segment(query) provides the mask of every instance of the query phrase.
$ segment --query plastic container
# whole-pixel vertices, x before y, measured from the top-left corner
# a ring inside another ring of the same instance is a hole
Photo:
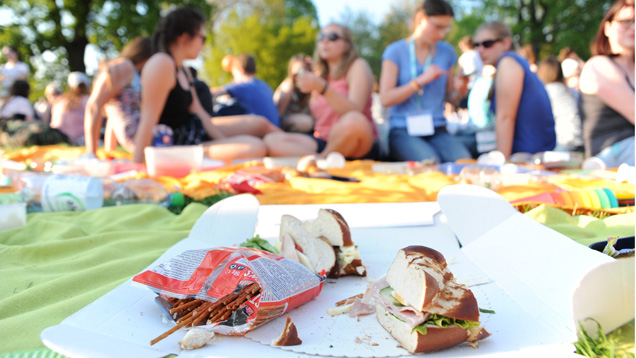
[[[110,180],[103,180],[104,198],[104,206],[115,206],[144,203],[161,205],[162,207],[177,206],[182,207],[185,201],[184,196],[180,193],[176,193],[172,194],[168,192],[162,184],[150,179],[131,179],[121,182],[117,182]]]
[[[101,182],[98,178],[81,176],[51,175],[44,182],[42,187],[41,198],[42,208],[45,212],[60,211],[83,211],[101,208],[103,205],[103,190]]]
[[[204,154],[204,149],[202,145],[197,145],[193,146],[150,147],[146,147],[144,151],[146,160],[146,166],[148,173],[151,177],[168,176],[178,178],[184,177],[190,174],[191,172],[200,170],[202,165]]]
[[[545,152],[541,152],[534,155],[533,156],[529,164],[543,165],[546,169],[561,168],[580,168],[583,162],[583,155],[577,152],[555,151],[547,151]]]

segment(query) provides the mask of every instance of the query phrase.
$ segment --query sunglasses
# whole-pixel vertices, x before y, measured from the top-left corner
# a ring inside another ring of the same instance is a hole
[[[491,40],[487,40],[480,42],[475,42],[474,45],[475,48],[482,46],[485,48],[491,48],[494,44],[503,40],[502,38],[498,38],[498,39]]]
[[[317,37],[317,41],[319,42],[323,40],[324,39],[326,39],[332,42],[336,41],[339,39],[344,39],[345,38],[336,33],[324,33],[320,32]]]

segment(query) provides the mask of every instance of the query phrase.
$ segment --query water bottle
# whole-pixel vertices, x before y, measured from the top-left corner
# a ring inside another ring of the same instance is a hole
[[[184,205],[184,196],[180,193],[169,193],[161,183],[150,179],[131,179],[121,182],[117,182],[110,180],[103,181],[104,195],[104,206],[114,206],[143,203],[156,204],[166,208],[173,206],[180,207]]]
[[[158,124],[153,127],[152,133],[153,137],[152,142],[152,146],[157,147],[164,147],[173,145],[173,137],[174,133],[171,127],[163,124]]]
[[[16,192],[27,205],[27,212],[39,212],[43,211],[47,212],[62,211],[83,211],[101,208],[103,204],[103,190],[100,179],[96,178],[83,176],[68,175],[25,173],[21,175],[17,184],[18,191]]]

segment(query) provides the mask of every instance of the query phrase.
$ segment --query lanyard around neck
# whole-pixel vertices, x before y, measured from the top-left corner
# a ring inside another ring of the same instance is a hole
[[[410,61],[411,79],[413,80],[418,77],[417,68],[417,63],[415,45],[413,37],[409,37],[409,55]],[[432,47],[430,47],[427,56],[427,58],[423,67],[423,72],[425,72],[432,63]],[[418,109],[421,110],[423,106],[422,100],[423,94],[423,90],[415,94],[418,99]]]

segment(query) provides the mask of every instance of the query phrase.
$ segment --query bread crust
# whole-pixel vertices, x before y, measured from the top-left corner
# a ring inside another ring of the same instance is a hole
[[[281,334],[277,339],[272,342],[273,345],[278,346],[293,346],[302,344],[302,340],[298,337],[298,333],[295,325],[291,320],[289,316],[287,316],[284,328]]]
[[[427,326],[427,334],[423,335],[416,331],[412,331],[409,325],[399,320],[388,312],[382,304],[376,303],[376,315],[379,322],[395,339],[399,341],[402,347],[411,353],[422,353],[436,351],[449,348],[457,345],[468,340],[469,334],[469,330],[458,326],[454,326],[445,328],[433,326]]]
[[[340,226],[342,233],[342,240],[343,242],[341,246],[353,246],[354,244],[351,238],[350,228],[348,224],[342,215],[338,212],[332,209],[320,209],[327,212],[333,216],[336,221]],[[320,210],[319,213],[320,216]]]

